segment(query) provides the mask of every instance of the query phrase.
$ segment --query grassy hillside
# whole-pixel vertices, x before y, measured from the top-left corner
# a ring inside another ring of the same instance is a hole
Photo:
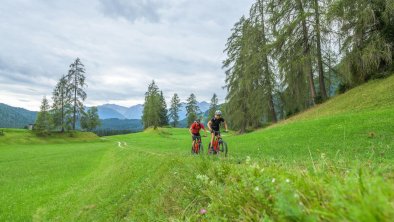
[[[27,131],[6,131],[6,136],[0,138],[0,221],[9,220],[24,221],[28,220],[41,221],[391,221],[394,216],[394,150],[394,77],[388,79],[374,81],[351,91],[315,108],[274,126],[241,136],[226,133],[223,138],[229,143],[229,158],[203,155],[198,157],[190,155],[190,137],[185,129],[171,129],[149,130],[136,134],[108,137],[99,139],[86,133],[72,139],[62,136],[48,140],[35,137]]]

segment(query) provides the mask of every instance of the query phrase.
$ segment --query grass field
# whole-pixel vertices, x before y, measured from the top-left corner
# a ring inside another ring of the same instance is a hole
[[[190,137],[185,129],[169,129],[149,130],[136,134],[98,138],[91,134],[77,133],[71,138],[66,135],[57,135],[49,139],[37,138],[28,131],[5,129],[5,136],[0,137],[0,221],[299,221],[392,221],[394,214],[394,76],[388,79],[373,81],[279,124],[246,135],[225,134],[224,139],[229,143],[229,157],[203,156],[190,156]],[[207,213],[201,214],[201,209]]]

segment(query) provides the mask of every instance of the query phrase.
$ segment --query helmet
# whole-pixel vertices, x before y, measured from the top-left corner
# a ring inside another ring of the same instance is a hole
[[[195,122],[200,123],[201,121],[198,117],[195,121]]]
[[[223,113],[219,110],[218,109],[215,113],[215,115],[221,116],[222,114]]]

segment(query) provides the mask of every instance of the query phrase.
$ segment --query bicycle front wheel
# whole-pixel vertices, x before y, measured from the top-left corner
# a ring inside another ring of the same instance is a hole
[[[199,154],[203,154],[204,148],[202,143],[200,143],[199,146]]]

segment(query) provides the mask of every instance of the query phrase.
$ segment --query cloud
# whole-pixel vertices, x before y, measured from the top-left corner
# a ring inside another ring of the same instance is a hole
[[[247,11],[253,0],[215,0],[132,0],[87,0],[83,1],[71,0],[48,1],[44,0],[4,0],[0,6],[0,97],[0,101],[16,106],[37,110],[43,94],[50,96],[57,80],[63,75],[67,73],[68,67],[77,56],[85,63],[88,88],[87,105],[98,105],[102,103],[114,103],[128,106],[142,102],[147,86],[154,78],[168,100],[176,91],[184,101],[193,91],[199,100],[209,100],[213,93],[217,93],[223,102],[226,92],[222,89],[225,77],[221,62],[226,57],[223,53],[224,46],[233,24]]]

